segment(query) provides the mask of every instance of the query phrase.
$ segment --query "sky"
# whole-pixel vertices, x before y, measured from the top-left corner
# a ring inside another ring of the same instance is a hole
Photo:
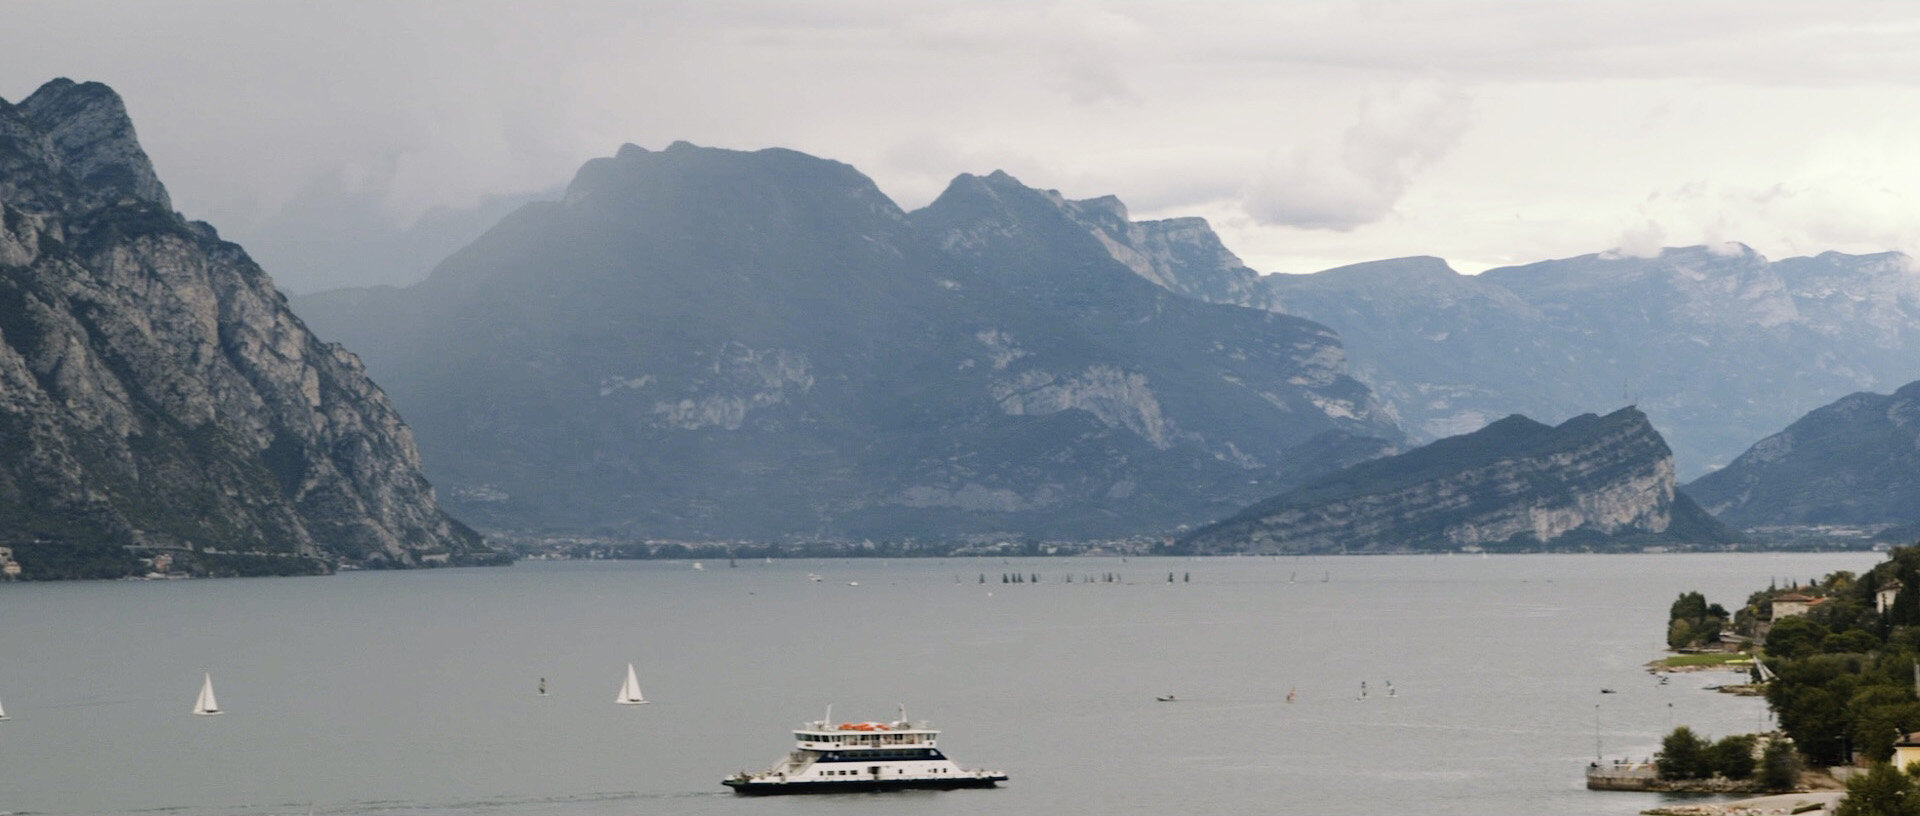
[[[854,165],[907,210],[928,204],[956,174],[1001,171],[1075,199],[1117,194],[1137,219],[1203,215],[1249,266],[1266,273],[1302,273],[1379,258],[1437,254],[1463,272],[1597,252],[1740,241],[1769,256],[1920,249],[1920,2],[1354,0],[1350,2],[881,0],[588,2],[123,2],[0,0],[0,98],[18,102],[52,77],[106,82],[120,93],[177,209],[247,246],[287,291],[419,280],[437,259],[522,202],[557,195],[580,164],[629,142],[655,150],[677,141],[740,149],[788,147]]]

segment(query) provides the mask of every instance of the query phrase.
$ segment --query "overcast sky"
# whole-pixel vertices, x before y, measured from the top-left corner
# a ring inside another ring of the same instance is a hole
[[[1442,255],[1463,271],[1606,250],[1741,240],[1773,258],[1826,251],[1920,253],[1920,3],[1612,2],[906,2],[902,0],[775,2],[33,2],[0,0],[0,97],[17,102],[53,76],[106,82],[122,94],[177,208],[249,246],[287,290],[420,278],[432,260],[418,257],[531,197],[555,192],[582,162],[630,142],[656,150],[678,140],[732,148],[788,147],[854,164],[906,209],[925,205],[956,173],[1001,170],[1076,199],[1116,193],[1138,218],[1204,215],[1249,265],[1264,272],[1307,272],[1352,262],[1415,254]]]

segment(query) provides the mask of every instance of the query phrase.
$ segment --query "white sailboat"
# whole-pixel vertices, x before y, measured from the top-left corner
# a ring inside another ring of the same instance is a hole
[[[649,702],[643,696],[638,683],[634,665],[629,662],[625,680],[616,698],[617,703],[625,705],[632,705],[645,704]]]
[[[209,672],[205,675],[201,689],[194,705],[193,713],[197,715],[218,715],[222,712],[218,705],[213,689]]]
[[[8,715],[6,714],[3,706],[0,706],[0,721],[3,721],[9,719]]]

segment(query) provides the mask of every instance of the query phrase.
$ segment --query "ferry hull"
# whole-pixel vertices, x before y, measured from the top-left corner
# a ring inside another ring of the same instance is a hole
[[[948,790],[967,788],[990,788],[1007,779],[1006,774],[983,776],[973,776],[949,779],[878,780],[870,779],[850,779],[842,781],[787,781],[729,778],[722,783],[742,795],[764,795],[875,792],[920,789]]]

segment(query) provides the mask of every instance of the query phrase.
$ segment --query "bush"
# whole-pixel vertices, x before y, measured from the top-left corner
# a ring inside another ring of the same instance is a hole
[[[1662,748],[1655,758],[1658,775],[1661,779],[1671,780],[1704,778],[1712,775],[1713,770],[1709,754],[1711,745],[1686,726],[1680,726],[1663,739]]]
[[[1793,791],[1798,785],[1798,777],[1803,767],[1800,757],[1790,741],[1783,739],[1774,739],[1769,741],[1762,754],[1759,770],[1759,781],[1764,790],[1775,792]]]
[[[1743,780],[1752,776],[1755,770],[1754,748],[1757,738],[1753,735],[1732,735],[1724,738],[1713,744],[1708,753],[1709,764],[1713,772],[1732,780]]]
[[[1876,763],[1866,773],[1855,776],[1847,782],[1847,796],[1834,811],[1835,816],[1920,816],[1920,787],[1913,778],[1885,763]]]
[[[1669,630],[1667,634],[1667,643],[1670,649],[1677,651],[1685,648],[1692,644],[1695,638],[1695,633],[1693,627],[1686,619],[1675,619],[1670,622]]]

